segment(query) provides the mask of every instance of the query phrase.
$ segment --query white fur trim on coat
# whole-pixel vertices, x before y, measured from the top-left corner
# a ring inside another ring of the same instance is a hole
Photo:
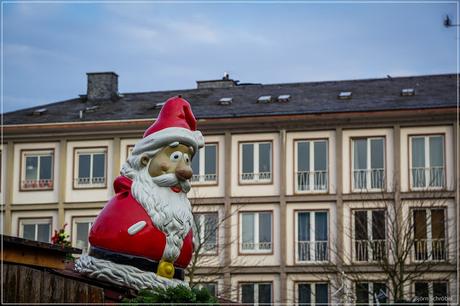
[[[200,147],[204,147],[204,139],[200,131],[192,131],[188,129],[184,128],[176,127],[171,127],[155,132],[140,140],[135,146],[133,150],[132,154],[135,155],[161,148],[174,142],[177,142],[189,145],[193,147],[196,153]]]

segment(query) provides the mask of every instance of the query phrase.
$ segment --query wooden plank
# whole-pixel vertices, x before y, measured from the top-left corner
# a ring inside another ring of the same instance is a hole
[[[84,283],[77,281],[76,282],[76,301],[79,303],[87,303],[91,301],[88,301],[88,285]]]
[[[64,294],[65,286],[62,278],[58,276],[54,275],[51,276],[53,277],[52,284],[52,293],[51,302],[58,303],[67,302],[64,298]]]
[[[18,297],[17,302],[22,303],[29,303],[31,298],[32,275],[32,271],[33,270],[28,267],[24,266],[18,266]]]
[[[3,266],[3,274],[5,285],[3,288],[5,295],[4,294],[5,299],[4,302],[12,303],[17,302],[18,282],[18,266],[13,264],[8,264],[4,263]]]
[[[34,303],[39,303],[40,301],[40,296],[42,288],[42,277],[43,271],[37,269],[29,268],[31,272],[31,276],[29,296],[29,301],[27,302]]]
[[[104,292],[102,288],[94,287],[96,286],[90,286],[89,284],[88,289],[88,300],[92,303],[104,303]]]
[[[70,279],[63,279],[64,281],[64,301],[66,301],[68,303],[74,303],[78,302],[77,297],[77,293],[76,289],[78,282],[75,281]]]
[[[31,265],[50,268],[59,269],[64,269],[65,265],[61,254],[54,252],[45,251],[38,249],[25,248],[21,249],[17,248],[10,248],[4,250],[3,255],[3,261],[8,262],[20,264]]]
[[[40,303],[51,303],[52,301],[52,293],[54,289],[53,287],[54,275],[48,272],[44,271],[42,274],[42,289],[40,295]]]

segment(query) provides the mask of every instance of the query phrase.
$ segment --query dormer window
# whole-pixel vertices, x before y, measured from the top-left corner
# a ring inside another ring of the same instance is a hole
[[[351,99],[352,97],[352,92],[350,91],[343,91],[338,94],[338,99],[344,100]]]
[[[405,89],[402,89],[400,94],[402,95],[400,96],[414,96],[415,94],[415,89],[413,88],[404,88]]]
[[[231,105],[233,100],[233,98],[231,97],[223,97],[225,98],[221,98],[218,102],[219,105]]]
[[[277,99],[279,101],[277,102],[281,102],[285,103],[289,102],[291,96],[289,94],[285,94],[283,95],[279,95]]]
[[[41,109],[37,109],[33,111],[33,115],[36,116],[40,116],[44,114],[46,111],[47,113],[47,109],[45,108],[39,108]]]
[[[266,95],[264,96],[260,96],[257,101],[257,103],[270,103],[272,98],[270,95]]]
[[[160,102],[162,103],[156,103],[154,107],[154,109],[161,109],[165,104],[165,102]]]

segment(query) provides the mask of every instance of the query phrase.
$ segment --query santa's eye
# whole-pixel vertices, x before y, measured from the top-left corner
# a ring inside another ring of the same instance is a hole
[[[178,151],[173,152],[170,156],[170,160],[173,161],[178,161],[182,156],[182,152]]]
[[[186,153],[184,153],[184,156],[183,154],[185,162],[188,164],[190,162],[190,158],[188,154]]]

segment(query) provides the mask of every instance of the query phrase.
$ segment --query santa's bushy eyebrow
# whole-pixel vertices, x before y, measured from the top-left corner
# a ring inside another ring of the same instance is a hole
[[[173,148],[178,146],[179,144],[179,142],[178,141],[174,141],[176,142],[171,142],[173,143],[169,144],[170,147],[174,147]]]

